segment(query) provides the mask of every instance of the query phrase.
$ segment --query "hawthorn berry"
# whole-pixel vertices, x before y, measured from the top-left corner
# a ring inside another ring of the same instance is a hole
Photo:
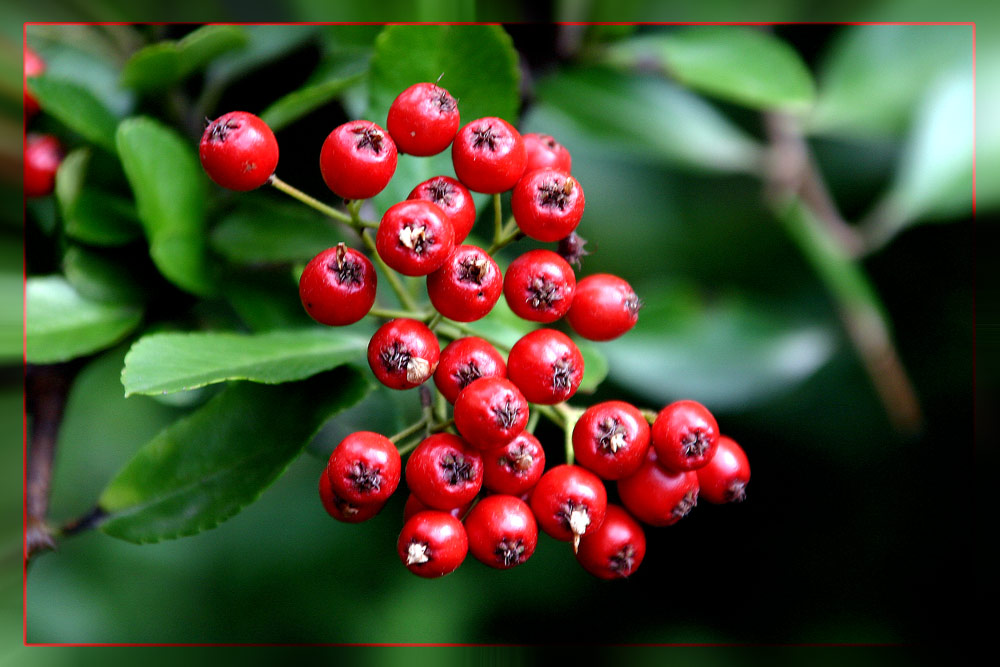
[[[441,152],[449,146],[457,133],[460,123],[460,116],[457,103],[448,91],[433,83],[425,82],[412,85],[398,95],[389,108],[386,127],[400,152],[418,156],[430,156]]]
[[[524,431],[509,442],[502,446],[484,451],[482,455],[484,468],[483,486],[493,492],[518,496],[531,490],[543,474],[545,466],[545,452],[539,440],[531,433]]]
[[[510,569],[528,560],[537,548],[538,529],[536,520],[527,504],[513,495],[499,494],[484,497],[470,510],[464,521],[469,543],[469,550],[476,559],[488,566],[499,569]]]
[[[565,401],[575,394],[582,380],[584,372],[584,361],[581,353],[575,343],[563,333],[552,329],[537,329],[526,334],[513,345],[508,356],[507,370],[509,379],[517,386],[529,402],[549,405]]]
[[[639,523],[619,505],[609,504],[604,521],[598,530],[582,538],[576,556],[577,560],[587,572],[602,579],[608,580],[627,577],[636,571],[643,559],[646,549],[646,541],[644,531]]]
[[[25,117],[29,118],[34,115],[40,110],[38,102],[34,96],[29,90],[27,84],[27,78],[42,75],[46,68],[45,61],[34,51],[25,44],[23,51],[24,59],[24,76],[25,80],[23,88],[23,105]]]
[[[385,502],[396,489],[401,477],[401,458],[394,444],[383,435],[368,431],[359,431],[346,436],[331,453],[326,469],[333,493],[351,505],[366,505]]]
[[[518,228],[529,237],[544,242],[554,242],[564,238],[574,231],[582,218],[585,206],[584,192],[578,181],[566,172],[550,168],[528,172],[518,181],[511,196],[511,209]]]
[[[472,191],[490,194],[500,193],[512,189],[525,171],[526,157],[523,140],[517,130],[503,119],[495,117],[485,117],[470,122],[459,130],[452,144],[452,161],[458,179]]]
[[[367,356],[370,367],[378,380],[389,388],[401,390],[410,389],[420,385],[433,375],[438,365],[440,354],[439,342],[433,332],[424,324],[416,320],[405,318],[398,318],[383,324],[372,337],[368,345]]]
[[[652,445],[656,450],[661,465],[671,470],[678,471],[694,470],[708,464],[716,450],[719,434],[718,424],[715,418],[707,408],[698,402],[690,400],[682,400],[670,404],[659,412],[652,426]]]
[[[417,513],[422,511],[434,509],[424,504],[415,494],[411,493],[408,496],[403,509],[403,518],[404,522]],[[448,509],[448,513],[461,521],[470,507],[472,503],[470,502],[461,506]]]
[[[543,474],[532,492],[530,504],[539,525],[545,533],[560,541],[572,541],[575,552],[582,537],[598,529],[604,520],[607,507],[607,494],[603,482],[593,473],[577,465],[562,464],[552,468]]]
[[[455,321],[468,322],[480,319],[489,313],[498,300],[503,289],[503,277],[498,266],[491,256],[478,246],[462,245],[454,249],[442,266],[427,276],[427,290],[431,303],[441,315]]]
[[[26,197],[36,197],[47,196],[53,192],[55,185],[55,177],[64,155],[63,147],[58,139],[54,135],[30,133],[25,139],[24,162],[24,193]]]
[[[456,245],[464,241],[473,228],[476,218],[476,212],[475,203],[470,192],[462,183],[455,179],[447,176],[436,176],[417,185],[408,195],[407,199],[419,199],[429,201],[437,205],[448,217],[452,223],[454,235],[454,241]]]
[[[411,276],[420,276],[429,274],[441,267],[454,249],[454,237],[452,225],[445,213],[433,203],[423,200],[405,200],[389,207],[383,215],[376,234],[376,251],[389,267],[404,275]]]
[[[504,277],[503,290],[505,299],[513,312],[520,317],[533,322],[550,323],[564,316],[571,307],[576,289],[576,280],[574,271],[565,260],[555,252],[544,249],[536,249],[523,253],[510,264]]]
[[[560,170],[566,173],[571,173],[572,160],[569,151],[561,144],[548,134],[534,133],[527,133],[522,135],[526,152],[526,163],[525,174],[537,169],[552,168]]]
[[[430,508],[447,511],[470,503],[480,491],[483,479],[483,464],[480,452],[456,434],[439,433],[428,436],[411,453],[406,465],[405,473],[407,485],[411,492]]]
[[[404,565],[413,573],[426,578],[437,578],[453,572],[464,560],[468,551],[468,540],[463,523],[448,512],[430,510],[417,513],[405,521],[397,542],[397,552]]]
[[[584,411],[573,429],[572,438],[575,459],[578,464],[590,470],[603,479],[616,480],[634,473],[644,461],[650,442],[650,429],[647,421],[636,407],[626,402],[613,400],[595,404]]]
[[[344,199],[351,200],[371,198],[382,191],[392,178],[397,164],[397,150],[392,138],[385,130],[373,122],[362,120],[353,120],[336,127],[327,137],[322,145],[319,164],[324,181],[331,191]]]
[[[720,504],[732,502],[742,502],[745,498],[745,488],[750,478],[750,466],[744,450],[733,439],[720,434],[715,453],[711,460],[704,466],[695,470],[700,488],[700,496],[711,503]]]
[[[214,182],[224,188],[239,191],[251,191],[267,183],[273,174],[278,163],[279,153],[278,144],[272,130],[262,119],[248,112],[233,111],[219,117],[206,126],[199,145],[200,161],[205,171]]]
[[[526,426],[529,414],[528,402],[515,384],[506,379],[494,377],[483,377],[471,383],[460,392],[455,402],[454,413],[455,425],[460,434],[469,442],[480,449],[489,449],[501,446],[509,442],[522,432]]]
[[[606,341],[619,337],[633,328],[637,321],[641,304],[632,287],[622,278],[609,274],[593,274],[582,279],[577,283],[573,301],[566,315],[570,327],[581,336],[589,340]]]
[[[442,350],[438,366],[434,374],[435,386],[448,402],[454,404],[460,391],[474,381],[482,377],[490,377],[507,378],[506,365],[502,356],[490,343],[479,337],[470,336],[454,340]]]
[[[360,523],[376,516],[384,506],[385,502],[379,502],[356,504],[349,503],[334,493],[330,479],[326,469],[320,474],[319,487],[319,492],[322,504],[329,515],[340,522],[349,523]]]
[[[300,276],[299,287],[300,299],[307,313],[316,321],[330,326],[342,326],[352,324],[360,320],[372,309],[376,295],[377,277],[371,261],[361,252],[340,243],[334,247],[321,252],[308,263]]]
[[[694,471],[673,472],[660,465],[655,449],[651,446],[647,451],[646,459],[635,473],[616,482],[620,499],[631,514],[644,523],[655,526],[668,526],[676,523],[685,516],[696,506],[699,493],[698,477]]]

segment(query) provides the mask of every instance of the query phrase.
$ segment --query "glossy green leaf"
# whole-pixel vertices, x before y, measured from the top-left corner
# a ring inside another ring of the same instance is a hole
[[[274,388],[250,383],[235,383],[185,419],[177,421],[141,448],[102,492],[97,505],[105,515],[99,528],[108,535],[136,543],[150,543],[194,534],[215,527],[255,500],[286,468],[329,417],[362,399],[370,387],[359,372],[346,368],[305,381]]]
[[[134,305],[99,302],[84,298],[61,276],[30,277],[26,282],[26,355],[28,363],[53,363],[67,360],[106,348],[120,340],[138,325],[142,316],[142,309]]]
[[[175,83],[194,71],[202,67],[221,54],[245,45],[246,36],[240,27],[226,25],[208,25],[195,30],[178,41],[163,41],[145,47],[133,54],[122,70],[122,84],[128,88],[149,92],[156,91]]]
[[[120,245],[131,241],[142,235],[134,206],[124,199],[87,186],[86,179],[92,152],[87,148],[79,148],[69,153],[61,163],[56,175],[55,192],[67,235],[75,239],[97,245]]]
[[[181,58],[181,71],[185,75],[202,68],[217,57],[227,52],[243,48],[247,44],[248,38],[242,27],[233,25],[224,25],[216,24],[203,26],[189,33],[177,42]]]
[[[270,263],[307,261],[321,251],[331,247],[344,238],[331,221],[297,202],[277,202],[272,198],[252,197],[226,215],[212,231],[210,241],[213,250],[232,261],[239,263]]]
[[[578,390],[583,393],[593,393],[607,376],[609,369],[608,362],[599,345],[591,342],[574,339],[584,359],[584,375]]]
[[[301,88],[278,99],[264,110],[260,115],[261,119],[270,126],[273,131],[277,131],[335,99],[344,91],[359,82],[363,77],[362,73],[350,76],[328,80]]]
[[[115,148],[115,133],[118,121],[114,114],[89,90],[71,81],[44,76],[29,79],[28,85],[47,115],[54,117],[64,125],[79,134],[85,139],[113,152]]]
[[[74,245],[67,248],[63,258],[63,272],[67,280],[81,296],[96,301],[118,303],[139,304],[143,298],[142,287],[126,263],[114,259],[96,251]]]
[[[274,384],[299,380],[353,361],[364,359],[368,338],[339,330],[310,328],[299,330],[267,332],[255,335],[224,332],[186,333],[162,333],[147,335],[134,344],[126,357],[122,377],[126,395],[167,393],[186,390],[228,380],[248,380],[259,383]]]

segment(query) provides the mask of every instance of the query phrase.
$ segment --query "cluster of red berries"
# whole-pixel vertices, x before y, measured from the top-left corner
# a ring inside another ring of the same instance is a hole
[[[25,135],[24,154],[24,193],[26,197],[41,197],[51,194],[54,189],[56,173],[64,156],[64,149],[60,141],[53,135],[32,132]],[[24,94],[23,109],[26,123],[41,110],[39,104],[27,87],[27,78],[41,75],[46,69],[45,61],[25,44],[24,49]]]

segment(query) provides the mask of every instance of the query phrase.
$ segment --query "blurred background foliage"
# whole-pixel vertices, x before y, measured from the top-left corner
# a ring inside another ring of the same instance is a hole
[[[966,596],[978,585],[970,564],[975,516],[967,483],[973,462],[972,26],[776,25],[769,28],[521,24],[505,26],[519,60],[520,130],[547,132],[569,148],[589,205],[579,232],[590,240],[582,274],[613,271],[633,283],[645,303],[637,328],[621,340],[596,346],[608,362],[609,378],[579,405],[617,396],[654,408],[682,396],[704,401],[751,457],[754,473],[746,504],[730,507],[702,506],[674,528],[650,530],[647,560],[632,580],[608,585],[582,572],[565,546],[544,537],[529,564],[502,574],[471,560],[445,579],[424,582],[405,571],[394,554],[404,494],[370,522],[356,526],[333,523],[317,501],[315,483],[329,450],[347,430],[366,427],[393,433],[417,403],[410,393],[379,391],[334,419],[260,498],[214,531],[140,547],[90,530],[33,562],[26,581],[28,642],[96,642],[907,643],[968,637]],[[103,26],[30,25],[26,40],[48,61],[47,81],[70,82],[87,93],[87,105],[67,98],[65,112],[36,117],[31,129],[55,132],[74,150],[61,197],[28,202],[24,231],[27,275],[63,274],[65,281],[43,295],[62,308],[66,292],[115,311],[107,320],[123,328],[88,354],[73,385],[59,441],[50,514],[56,524],[85,514],[126,460],[157,433],[216,394],[214,387],[164,396],[123,396],[121,372],[128,344],[149,331],[305,326],[289,269],[330,244],[329,227],[272,191],[237,196],[211,188],[203,235],[209,272],[224,265],[228,279],[208,287],[172,278],[136,223],[131,193],[114,152],[114,125],[137,113],[156,116],[195,145],[203,119],[236,108],[264,114],[278,129],[281,178],[329,201],[314,160],[322,139],[336,123],[371,112],[378,26],[243,26],[213,37],[214,50],[187,49],[197,24]],[[69,4],[43,1],[3,7],[3,208],[0,321],[5,432],[16,433],[22,408],[19,335],[22,220],[20,209],[20,24],[25,21],[335,21],[452,19],[490,21],[619,20],[626,14],[646,20],[838,20],[976,20],[976,229],[1000,205],[1000,44],[979,3],[850,2],[837,8],[772,0],[750,17],[736,1],[696,9],[682,2],[401,2],[373,3],[294,0],[278,11],[262,4],[204,0],[157,5],[104,0]],[[843,219],[797,204],[774,157],[805,149]],[[84,664],[92,658],[11,649],[9,664]],[[4,508],[17,514],[18,447],[10,439]],[[5,561],[18,562],[19,525],[4,532]],[[3,574],[8,600],[18,598],[18,569]],[[986,406],[995,386],[987,378],[977,388]],[[980,323],[996,322],[994,309],[980,306]],[[8,633],[21,609],[5,605]],[[264,652],[243,656],[249,664],[269,660]],[[294,233],[273,234],[269,219]],[[144,319],[129,319],[140,302]]]

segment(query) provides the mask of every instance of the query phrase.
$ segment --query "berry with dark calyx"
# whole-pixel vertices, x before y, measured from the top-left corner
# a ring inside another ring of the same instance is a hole
[[[647,421],[635,406],[621,401],[607,401],[590,406],[581,416],[573,429],[572,440],[576,463],[592,471],[603,479],[616,480],[634,473],[645,459],[650,443],[650,429]]]
[[[371,261],[361,252],[341,244],[319,253],[305,267],[299,281],[300,299],[307,313],[316,321],[331,326],[342,326],[352,324],[363,318],[372,308],[376,297],[377,277]]]
[[[462,243],[471,231],[475,223],[476,217],[475,203],[470,192],[462,183],[455,179],[447,176],[437,176],[421,183],[410,192],[407,199],[422,199],[436,204],[451,220],[454,232],[454,240],[456,245]]]
[[[658,461],[656,451],[650,446],[645,460],[636,472],[629,476],[618,480],[617,487],[622,503],[633,516],[644,523],[655,526],[668,526],[677,523],[696,506],[699,493],[698,479],[695,471],[673,472],[661,466]]]
[[[483,497],[469,512],[464,521],[469,543],[469,550],[476,559],[491,567],[499,569],[510,569],[528,560],[537,548],[538,529],[536,520],[527,504],[515,496],[502,494]]]
[[[519,229],[530,238],[545,242],[554,242],[564,238],[576,229],[582,217],[585,206],[584,192],[578,181],[566,172],[555,169],[541,169],[526,173],[517,183],[511,196],[511,209]]]
[[[319,487],[319,492],[322,504],[329,515],[340,522],[349,523],[359,523],[372,518],[378,514],[384,506],[384,502],[353,504],[348,502],[334,493],[326,469],[320,474]]]
[[[485,377],[507,378],[506,365],[502,356],[493,345],[479,337],[469,336],[452,341],[442,350],[438,367],[434,374],[435,386],[448,402],[454,404],[461,390],[476,380]]]
[[[554,252],[544,249],[536,249],[523,253],[508,266],[503,285],[504,296],[512,311],[521,318],[535,322],[550,323],[564,316],[569,310],[573,301],[577,283],[573,270],[565,260]]]
[[[279,158],[278,144],[271,129],[262,119],[248,112],[233,111],[219,117],[206,126],[199,145],[199,157],[205,172],[218,186],[237,191],[251,191],[263,185],[273,176]]]
[[[566,315],[570,327],[583,338],[596,341],[606,341],[619,337],[633,328],[637,321],[641,304],[630,284],[620,277],[609,274],[594,274],[581,279],[577,284],[573,302]]]
[[[448,512],[430,510],[417,513],[405,521],[397,542],[397,551],[402,563],[413,573],[424,578],[437,578],[453,572],[464,560],[468,552],[468,540],[463,523]]]
[[[376,234],[376,251],[389,267],[407,276],[417,276],[428,275],[442,266],[454,249],[454,235],[451,222],[441,209],[434,204],[424,200],[405,200],[389,207],[383,215]]]
[[[526,161],[524,143],[518,131],[503,119],[495,117],[485,117],[472,121],[460,129],[452,143],[452,160],[456,175],[461,182],[472,191],[490,194],[502,193],[513,188],[524,172]]]
[[[531,490],[543,474],[545,466],[545,452],[539,440],[531,433],[525,431],[504,445],[484,451],[483,456],[484,471],[483,486],[493,492],[518,496]]]
[[[750,468],[748,459],[743,449],[733,439],[720,434],[714,456],[706,465],[696,470],[700,488],[700,496],[709,502],[719,504],[734,502],[742,502],[745,498],[745,488],[750,478]]]
[[[427,276],[427,290],[431,303],[440,314],[454,321],[469,322],[480,319],[489,313],[499,299],[503,289],[503,276],[496,262],[481,248],[471,245],[462,245],[455,248],[441,267]]]
[[[23,52],[24,58],[24,75],[25,79],[23,95],[24,100],[23,105],[25,116],[29,118],[37,113],[40,109],[37,100],[27,87],[27,78],[38,76],[44,73],[46,65],[43,59],[34,51],[25,44]]]
[[[532,493],[530,504],[539,525],[545,533],[558,540],[572,542],[575,553],[582,537],[598,529],[604,521],[607,505],[607,494],[603,482],[593,473],[579,466],[566,464],[553,467],[543,474]]]
[[[585,248],[587,240],[580,236],[575,231],[559,241],[557,248],[557,253],[570,264],[578,269],[582,267],[582,258],[590,254]]]
[[[459,432],[468,442],[481,449],[490,449],[504,445],[523,432],[527,424],[529,413],[528,403],[521,391],[507,379],[492,377],[484,377],[473,382],[460,392],[455,402],[454,413],[455,425]]]
[[[403,514],[403,518],[404,522],[414,515],[419,512],[433,509],[424,504],[419,498],[410,492],[404,505]],[[446,511],[457,519],[461,521],[472,504],[471,502],[458,507],[450,508]]]
[[[481,489],[483,477],[483,464],[480,452],[456,434],[440,433],[431,435],[424,439],[410,455],[406,465],[405,473],[407,485],[411,492],[430,508],[447,511],[471,502]]]
[[[416,320],[405,318],[398,318],[383,324],[372,337],[369,343],[367,355],[369,364],[378,380],[383,384],[393,389],[403,390],[417,387],[433,375],[438,365],[440,354],[439,342],[433,332],[424,324]]]
[[[571,173],[572,160],[569,151],[561,144],[548,134],[534,133],[527,133],[522,135],[525,146],[526,156],[526,166],[525,173],[544,168],[555,168],[567,173]]]
[[[567,400],[575,394],[582,380],[584,371],[584,360],[579,348],[568,336],[554,329],[539,329],[528,333],[513,345],[509,354],[507,367],[508,377],[521,391],[529,402],[550,405]]]
[[[457,103],[448,91],[433,83],[425,82],[412,85],[398,95],[389,108],[386,126],[400,152],[418,156],[430,156],[441,152],[449,146],[457,133],[460,123],[460,116]]]
[[[609,580],[628,577],[638,568],[644,557],[646,549],[646,541],[644,531],[640,524],[620,506],[609,503],[603,525],[595,532],[587,535],[581,539],[576,558],[587,572],[602,579]]]
[[[707,464],[713,456],[716,450],[719,434],[717,421],[710,411],[701,404],[692,400],[682,400],[670,404],[659,412],[652,426],[652,447],[656,449],[660,464],[666,468],[675,471],[695,470]]]
[[[326,469],[333,493],[351,505],[365,505],[375,503],[384,503],[396,489],[400,481],[402,468],[400,455],[394,444],[386,437],[374,432],[360,431],[346,436],[331,453]]]
[[[40,197],[49,195],[54,191],[56,174],[64,156],[64,151],[61,143],[54,135],[33,133],[27,135],[25,142],[24,161],[24,193],[26,197]]]
[[[367,199],[380,193],[393,177],[397,163],[397,149],[390,135],[382,128],[373,122],[362,120],[354,120],[340,125],[329,134],[322,145],[319,164],[322,176],[327,186],[337,195],[348,200]]]

